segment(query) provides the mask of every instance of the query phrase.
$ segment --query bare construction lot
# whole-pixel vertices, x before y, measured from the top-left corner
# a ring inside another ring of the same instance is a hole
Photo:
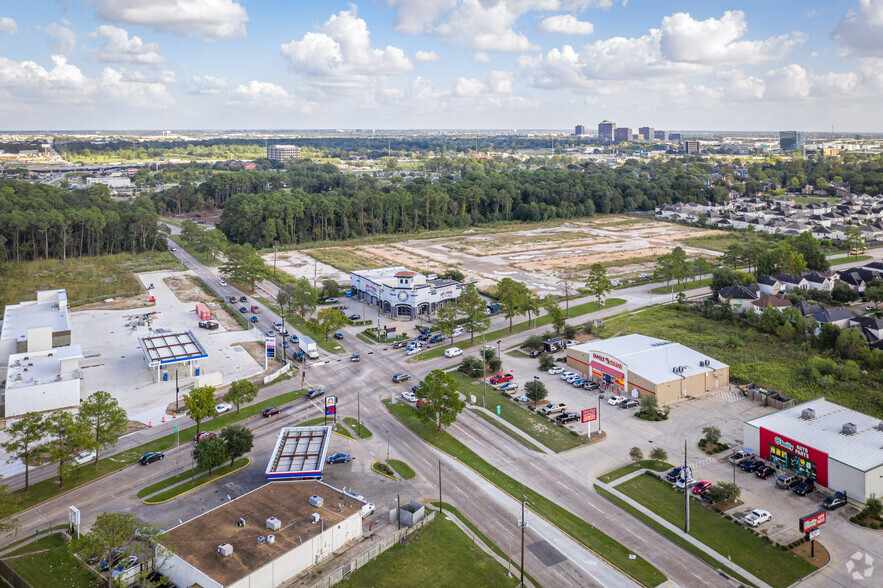
[[[689,255],[715,259],[720,252],[682,245],[684,240],[707,235],[726,234],[718,231],[698,229],[639,217],[613,215],[595,218],[566,221],[554,225],[501,232],[479,232],[469,229],[456,236],[404,240],[396,243],[329,247],[281,253],[277,257],[278,269],[303,277],[328,277],[347,283],[349,270],[361,268],[402,265],[428,273],[440,273],[451,267],[459,269],[470,279],[476,279],[480,288],[491,288],[505,276],[524,282],[539,294],[551,293],[560,294],[559,281],[564,273],[575,272],[578,277],[586,274],[593,263],[603,263],[611,278],[627,279],[652,270],[656,259],[680,244]],[[272,253],[264,259],[272,261]]]

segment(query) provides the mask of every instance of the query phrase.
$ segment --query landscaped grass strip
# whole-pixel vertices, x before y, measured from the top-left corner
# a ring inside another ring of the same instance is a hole
[[[406,480],[412,479],[417,476],[413,469],[404,462],[400,460],[390,459],[388,463],[402,478]]]
[[[471,409],[472,412],[501,431],[514,440],[528,448],[539,453],[543,453],[542,450],[529,441],[518,435],[512,432],[509,428],[504,426],[491,417],[491,416],[480,410],[475,409]]]
[[[211,473],[207,473],[190,481],[179,484],[165,491],[154,495],[143,502],[146,504],[159,504],[170,500],[187,493],[201,486],[205,485],[245,467],[251,463],[250,458],[244,457],[235,461],[232,466],[228,465],[216,469]]]
[[[615,540],[561,506],[528,487],[524,485],[524,497],[531,505],[530,509],[550,522],[642,585],[650,587],[658,585],[666,580],[665,575],[643,558],[629,559],[630,550]],[[414,410],[400,404],[393,405],[386,399],[384,403],[393,415],[401,421],[425,441],[459,460],[513,497],[520,495],[522,484],[489,464],[452,436],[444,431],[436,431],[435,426],[420,419]]]
[[[350,417],[344,417],[343,421],[362,439],[367,439],[372,437],[373,433],[363,424],[359,425],[357,419]]]

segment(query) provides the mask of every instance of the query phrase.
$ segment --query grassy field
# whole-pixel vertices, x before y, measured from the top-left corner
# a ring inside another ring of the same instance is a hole
[[[775,390],[800,402],[824,395],[828,400],[879,417],[883,417],[883,390],[873,376],[850,382],[839,380],[825,386],[806,379],[801,372],[811,357],[818,355],[816,350],[805,348],[802,344],[782,341],[778,337],[762,333],[744,325],[708,319],[691,311],[678,311],[666,306],[651,308],[633,315],[622,334],[636,333],[681,343],[729,365],[731,379],[738,382],[753,383]],[[606,320],[601,336],[606,338],[615,335],[622,329],[627,317]]]
[[[786,587],[815,570],[814,566],[802,558],[789,552],[784,552],[751,533],[739,524],[727,520],[715,511],[694,501],[695,506],[690,509],[690,528],[693,536],[722,555],[732,557],[732,561],[754,575],[775,587]],[[676,526],[682,526],[684,522],[684,500],[681,494],[672,490],[670,486],[657,479],[642,475],[616,486],[619,491],[645,506]]]
[[[855,256],[849,255],[845,255],[841,257],[832,258],[828,260],[831,266],[841,264],[866,261],[874,258],[870,255],[861,255]]]
[[[364,256],[357,253],[350,247],[334,247],[330,248],[323,248],[309,249],[302,251],[306,254],[321,262],[336,268],[344,272],[348,273],[355,270],[364,269],[373,269],[384,267],[389,264],[384,264]]]
[[[94,301],[140,291],[141,285],[133,273],[165,269],[186,270],[169,252],[155,251],[135,255],[123,253],[98,257],[86,257],[64,260],[43,260],[19,263],[0,264],[0,308],[26,300],[35,300],[37,289],[66,289],[69,302],[72,306],[81,301]]]
[[[486,385],[486,408],[496,413],[496,407],[500,406],[500,413],[499,417],[526,433],[532,438],[554,451],[559,452],[579,446],[582,442],[581,438],[566,428],[558,425],[549,419],[518,405],[504,394],[491,386]],[[451,372],[450,375],[457,381],[459,390],[465,395],[474,394],[480,403],[482,396],[482,388],[481,384],[459,372]]]
[[[674,466],[665,462],[661,462],[650,460],[642,460],[627,465],[602,475],[598,479],[606,483],[616,480],[629,474],[644,468],[659,472],[665,472],[671,470]]]
[[[413,469],[404,462],[400,460],[390,459],[388,465],[394,469],[403,479],[408,480],[412,479],[417,476]]]
[[[11,553],[11,556],[21,555],[21,557],[8,557],[3,560],[34,588],[46,588],[60,586],[67,588],[95,588],[107,585],[106,581],[85,568],[71,553],[59,534],[52,534],[27,545]]]
[[[168,435],[108,457],[101,458],[97,468],[91,463],[77,467],[65,480],[65,488],[59,488],[57,476],[31,485],[27,491],[17,489],[13,494],[17,502],[18,510],[22,510],[54,497],[60,493],[92,481],[100,477],[134,464],[144,453],[167,450],[175,445],[175,436],[173,432]],[[302,397],[305,391],[301,390],[294,390],[242,408],[238,415],[234,412],[226,413],[201,424],[200,431],[216,430],[259,414],[263,409],[274,406],[279,407]],[[181,444],[189,442],[196,435],[196,425],[178,430]]]
[[[412,536],[407,543],[397,545],[382,554],[374,561],[357,570],[340,585],[371,588],[376,586],[393,587],[436,586],[514,586],[518,584],[518,577],[507,578],[505,568],[478,547],[452,521],[439,517]]]
[[[673,290],[675,294],[680,292],[703,287],[711,285],[712,278],[706,278],[698,281],[691,280],[687,282],[683,282],[679,284],[675,283],[673,286]],[[672,285],[664,285],[651,289],[651,293],[656,294],[669,294],[672,290]]]
[[[505,474],[482,459],[462,443],[444,431],[436,431],[435,426],[420,419],[411,407],[400,404],[392,404],[388,401],[383,401],[391,413],[425,441],[454,457],[512,496],[519,495],[523,486],[525,499],[530,503],[532,511],[554,524],[573,538],[645,586],[656,586],[665,581],[665,575],[643,558],[630,559],[628,548],[570,512],[569,510]]]
[[[716,234],[690,238],[682,241],[683,245],[708,249],[723,252],[729,247],[734,244],[745,245],[752,243],[758,243],[769,244],[775,241],[771,237],[766,234],[746,230],[744,231],[722,231]]]
[[[147,504],[157,504],[171,499],[181,495],[193,489],[213,481],[227,474],[247,466],[250,460],[246,456],[236,460],[232,466],[228,464],[214,469],[211,473],[207,473],[188,481],[181,483],[176,483],[181,481],[177,480],[172,484],[177,484],[162,492],[153,495],[143,502]]]
[[[350,417],[344,417],[343,421],[362,439],[367,439],[372,437],[373,433],[363,424],[360,426],[356,418]],[[361,430],[361,434],[359,435],[359,430]]]
[[[464,335],[461,341],[452,345],[461,349],[466,349],[479,345],[483,342],[490,342],[496,339],[523,332],[532,329],[551,324],[551,318],[547,314],[530,321],[514,322],[511,333],[508,326],[482,335],[476,335],[475,340],[470,342],[468,334]],[[600,309],[597,302],[589,302],[569,307],[569,318],[580,316]],[[417,355],[419,361],[443,356],[448,346],[443,345]],[[611,298],[604,301],[603,309],[625,304],[625,299]]]

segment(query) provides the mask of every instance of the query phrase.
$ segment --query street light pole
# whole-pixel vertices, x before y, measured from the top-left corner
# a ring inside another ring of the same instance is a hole
[[[390,437],[390,433],[388,428],[386,428],[387,438],[387,455],[386,459],[387,465],[389,462],[389,457]]]
[[[274,257],[273,276],[275,280],[276,274],[276,264],[278,248],[275,246],[273,247],[274,253]]]

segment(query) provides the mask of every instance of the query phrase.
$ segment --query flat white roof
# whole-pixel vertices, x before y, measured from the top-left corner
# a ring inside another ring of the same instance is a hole
[[[660,384],[679,379],[728,367],[726,364],[680,344],[637,334],[632,334],[609,339],[595,340],[569,347],[568,351],[573,350],[585,352],[594,351],[618,358],[627,365],[629,371],[655,384]],[[679,374],[673,372],[674,367],[684,367],[684,371]],[[709,360],[709,366],[700,366],[700,361]]]
[[[207,357],[207,352],[190,330],[178,332],[160,333],[138,339],[144,356],[150,366],[163,365],[198,359]]]
[[[328,450],[328,443],[332,428],[331,426],[308,426],[304,427],[285,427],[281,429],[277,441],[265,472],[268,479],[303,479],[320,478]]]
[[[404,266],[393,266],[389,267],[363,270],[356,270],[351,272],[351,275],[359,276],[372,282],[392,287],[398,286],[398,282],[397,273],[405,271],[411,272],[413,271]],[[426,276],[418,272],[413,272],[413,276],[410,276],[412,286],[418,286],[426,283]]]
[[[758,428],[762,427],[790,438],[827,454],[832,459],[861,471],[868,471],[883,465],[883,431],[876,428],[881,420],[828,401],[821,397],[771,414],[746,421],[746,424]],[[851,435],[843,434],[842,429],[847,422],[857,425],[857,433]],[[801,418],[802,411],[808,408],[815,410],[815,417],[809,420]]]
[[[83,358],[81,345],[72,345],[36,352],[29,352],[9,355],[6,385],[6,390],[25,388],[25,387],[63,382],[78,378],[80,374],[78,360]]]
[[[26,301],[19,304],[6,306],[0,335],[0,339],[7,340],[26,341],[29,328],[52,327],[52,333],[67,332],[71,330],[69,311],[67,307],[67,299],[66,290],[42,291],[38,292],[38,300],[32,301]]]

